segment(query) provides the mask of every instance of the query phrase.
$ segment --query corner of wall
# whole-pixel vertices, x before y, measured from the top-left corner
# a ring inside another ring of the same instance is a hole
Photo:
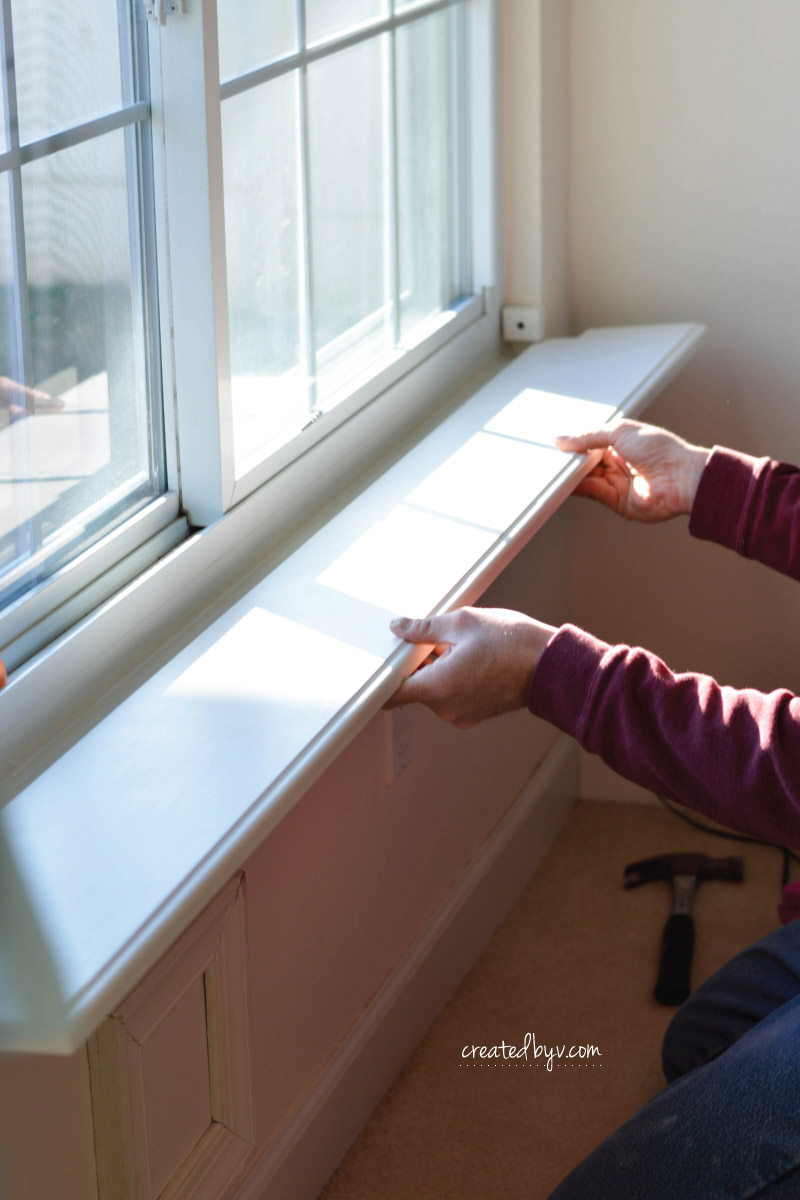
[[[571,323],[568,278],[568,6],[561,0],[504,0],[502,7],[502,167],[504,251],[504,302],[541,306],[546,310],[548,337],[569,335]]]

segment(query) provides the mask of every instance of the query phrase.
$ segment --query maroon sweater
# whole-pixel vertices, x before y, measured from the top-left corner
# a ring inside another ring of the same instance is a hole
[[[691,673],[674,674],[655,654],[625,645],[610,646],[572,625],[564,625],[550,641],[532,677],[528,695],[529,709],[562,729],[627,779],[703,812],[718,821],[750,835],[782,845],[800,848],[800,700],[783,688],[768,694],[718,685],[710,676]],[[800,580],[800,470],[786,464],[715,448],[702,474],[690,518],[690,533],[717,542]]]

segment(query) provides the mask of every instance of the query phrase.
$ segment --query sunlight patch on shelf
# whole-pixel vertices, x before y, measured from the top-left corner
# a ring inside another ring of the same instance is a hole
[[[485,431],[552,447],[557,436],[564,434],[576,434],[596,429],[606,423],[617,410],[617,405],[610,403],[603,403],[572,396],[530,388],[526,388],[516,396],[485,426]]]

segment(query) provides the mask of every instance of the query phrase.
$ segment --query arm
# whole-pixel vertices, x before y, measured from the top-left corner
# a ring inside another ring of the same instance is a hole
[[[528,708],[570,734],[625,778],[683,803],[747,834],[782,844],[800,845],[800,700],[784,689],[766,695],[753,690],[722,687],[705,674],[673,674],[657,656],[629,646],[610,646],[567,624],[550,640],[533,675],[528,692]]]
[[[694,536],[714,541],[736,551],[742,556],[755,559],[795,579],[800,580],[800,471],[793,466],[766,458],[756,459],[727,450],[715,448],[701,477],[692,509],[689,529]]]
[[[571,735],[625,778],[665,795],[748,834],[782,844],[800,845],[800,700],[784,689],[765,695],[754,690],[722,687],[705,674],[674,674],[653,654],[623,645],[613,647],[568,624],[557,629],[517,613],[486,609],[464,609],[438,618],[392,622],[394,632],[407,641],[432,646],[427,663],[403,683],[387,707],[418,701],[461,728],[527,704],[531,711]]]

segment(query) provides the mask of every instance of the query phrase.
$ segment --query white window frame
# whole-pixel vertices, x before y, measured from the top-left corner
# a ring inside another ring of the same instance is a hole
[[[61,635],[90,610],[103,602],[185,538],[189,527],[180,513],[174,469],[170,476],[174,483],[151,501],[140,506],[85,549],[77,552],[44,580],[0,608],[0,653],[7,670],[14,671]],[[14,283],[20,343],[17,356],[23,367],[23,383],[30,384],[31,355],[22,206],[21,170],[26,164],[120,129],[137,138],[136,153],[144,192],[148,191],[152,169],[149,159],[150,132],[133,135],[139,123],[150,120],[150,104],[135,92],[143,92],[140,56],[146,20],[137,0],[131,14],[138,28],[120,27],[122,98],[120,108],[109,114],[88,118],[20,145],[18,126],[13,37],[10,19],[10,0],[0,3],[1,39],[10,60],[3,69],[7,77],[6,148],[0,155],[0,186],[11,188],[14,244],[18,260]],[[156,422],[161,420],[158,325],[150,309],[155,293],[155,271],[150,206],[146,205],[131,258],[135,289],[142,289],[136,270],[141,256],[146,277],[140,301],[145,311],[145,328],[141,331],[146,374]],[[107,496],[92,507],[95,512],[106,511],[112,498]],[[162,446],[162,431],[157,427],[154,438],[159,459]],[[129,492],[128,484],[118,490],[122,501]],[[138,76],[131,92],[129,71]],[[131,203],[139,204],[139,197],[131,194]],[[129,175],[129,194],[135,184]],[[138,48],[130,42],[138,38]]]
[[[497,102],[497,0],[469,0],[468,76],[470,144],[467,151],[472,227],[470,252],[475,297],[457,310],[429,340],[403,354],[377,381],[372,380],[303,432],[303,452],[288,464],[289,448],[269,459],[249,481],[249,495],[237,491],[233,470],[216,0],[187,0],[187,12],[169,16],[164,27],[151,23],[149,41],[163,395],[168,493],[136,518],[141,525],[173,515],[177,495],[197,534],[186,538],[186,517],[171,522],[155,542],[152,530],[120,529],[110,539],[128,538],[128,556],[115,566],[107,543],[93,549],[71,573],[84,575],[85,590],[54,580],[65,591],[53,613],[40,597],[35,623],[20,618],[19,666],[6,689],[15,693],[0,740],[0,752],[12,755],[0,799],[14,795],[154,670],[177,638],[188,637],[187,611],[192,610],[194,630],[218,611],[220,592],[234,592],[241,581],[266,572],[303,528],[313,526],[330,506],[370,481],[425,426],[438,419],[460,387],[496,356],[500,346],[499,112]],[[55,698],[70,694],[69,719]],[[430,7],[422,0],[414,16]]]
[[[470,143],[462,152],[472,231],[466,253],[472,264],[474,295],[444,314],[439,328],[426,339],[398,354],[395,360],[281,448],[236,480],[234,466],[223,182],[221,99],[242,89],[237,83],[220,84],[216,0],[191,1],[186,12],[151,30],[151,69],[154,134],[163,151],[155,169],[167,202],[158,232],[160,280],[169,282],[169,292],[162,291],[161,311],[169,325],[161,327],[163,344],[173,344],[172,379],[183,507],[194,525],[208,526],[311,448],[409,372],[419,367],[420,414],[442,395],[435,369],[427,382],[423,365],[446,343],[474,325],[473,338],[485,341],[487,320],[494,331],[488,353],[499,344],[499,315],[497,306],[494,148],[487,137],[492,111],[491,73],[493,0],[467,0],[470,33],[463,54],[470,108]],[[416,7],[372,22],[343,37],[329,40],[325,48],[287,56],[299,67],[329,52],[447,8],[454,0],[422,0]],[[275,70],[268,65],[249,76],[265,82]],[[302,29],[303,0],[297,0],[298,24]],[[160,79],[160,111],[155,99]],[[358,441],[357,425],[351,435]]]

